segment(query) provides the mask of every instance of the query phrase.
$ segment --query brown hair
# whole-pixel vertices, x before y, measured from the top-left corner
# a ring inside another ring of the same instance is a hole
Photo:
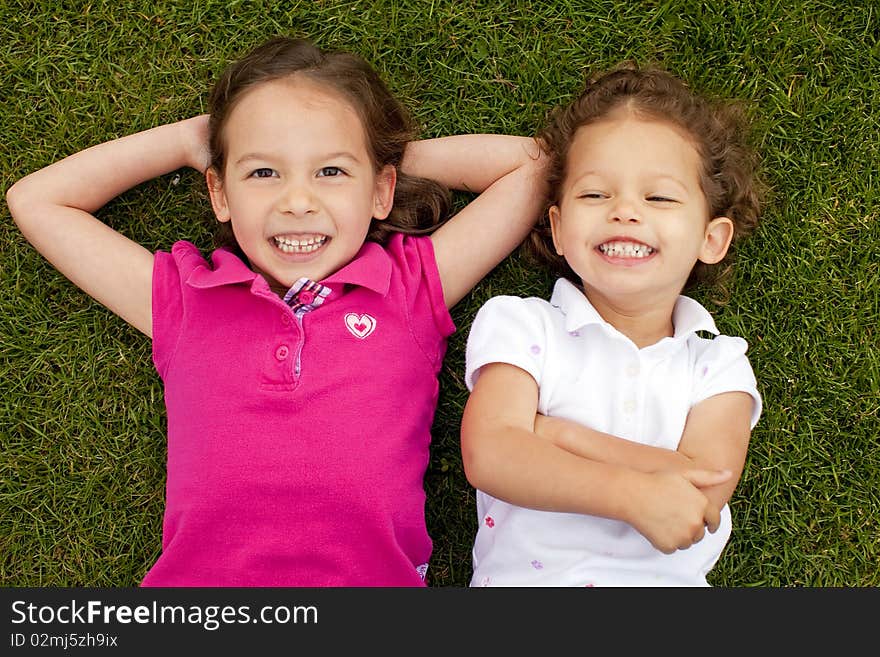
[[[697,261],[685,286],[687,290],[698,284],[714,284],[722,299],[726,296],[726,283],[732,270],[732,249],[737,240],[749,234],[757,224],[760,208],[761,185],[756,172],[756,158],[748,145],[746,125],[740,108],[732,102],[713,101],[695,94],[685,83],[665,71],[655,68],[640,68],[629,62],[587,81],[585,90],[572,103],[554,110],[547,125],[539,135],[550,156],[548,176],[548,206],[559,204],[561,189],[567,174],[568,151],[578,129],[606,118],[617,109],[624,108],[642,118],[665,121],[685,131],[690,137],[703,163],[700,179],[711,217],[728,216],[734,223],[733,241],[726,257],[714,267]],[[565,277],[580,287],[581,280],[554,248],[546,209],[525,244],[526,253],[534,260],[546,266],[557,276]]]
[[[391,93],[376,71],[363,59],[351,53],[322,51],[307,40],[274,36],[226,68],[212,90],[209,101],[209,146],[211,154],[211,164],[222,178],[226,154],[223,136],[225,126],[232,111],[240,99],[257,85],[295,75],[302,75],[335,91],[348,101],[361,119],[370,156],[377,172],[390,163],[398,169],[392,210],[384,221],[372,221],[366,240],[383,243],[393,231],[419,235],[432,231],[447,217],[451,204],[450,191],[435,181],[404,174],[399,169],[407,143],[415,138],[415,128],[407,111]],[[217,235],[218,245],[236,248],[240,253],[229,223],[223,223]]]

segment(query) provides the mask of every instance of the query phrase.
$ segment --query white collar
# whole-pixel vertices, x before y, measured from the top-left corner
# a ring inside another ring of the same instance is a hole
[[[565,317],[565,329],[569,332],[576,331],[588,325],[598,325],[607,330],[620,333],[602,318],[582,291],[567,279],[561,278],[556,281],[550,303],[561,311]],[[715,335],[720,334],[710,313],[698,302],[681,294],[676,301],[673,311],[674,340],[684,340],[697,331],[708,331]]]

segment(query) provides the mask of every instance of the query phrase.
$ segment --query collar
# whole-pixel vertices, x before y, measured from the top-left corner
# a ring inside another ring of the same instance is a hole
[[[556,281],[550,302],[552,306],[559,308],[565,317],[565,330],[570,333],[589,325],[599,325],[609,330],[617,331],[603,319],[580,289],[566,279],[561,278]],[[673,312],[674,339],[685,339],[690,335],[699,331],[707,331],[717,336],[719,332],[711,315],[700,303],[681,294],[676,301]]]
[[[333,283],[354,285],[365,287],[385,296],[389,290],[392,267],[390,256],[382,246],[374,242],[366,242],[351,262],[325,279],[321,283],[333,288]],[[188,285],[198,288],[210,288],[252,282],[252,289],[268,287],[265,279],[247,266],[240,258],[227,248],[219,248],[211,254],[212,267],[196,267],[186,281]]]
[[[224,247],[216,250],[210,255],[213,267],[199,266],[194,268],[186,281],[188,285],[198,288],[211,288],[248,282],[252,282],[257,278],[261,278],[252,270],[236,255],[230,250]],[[178,245],[175,244],[171,251],[176,251]]]
[[[392,266],[391,258],[386,249],[376,242],[365,242],[353,260],[336,272],[320,282],[332,288],[334,283],[361,286],[376,292],[383,296],[387,295],[390,285]]]

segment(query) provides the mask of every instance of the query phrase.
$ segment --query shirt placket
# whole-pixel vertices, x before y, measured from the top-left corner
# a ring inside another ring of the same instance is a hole
[[[302,368],[302,353],[306,337],[303,320],[306,314],[312,311],[323,303],[330,294],[332,290],[328,287],[306,278],[301,278],[290,288],[283,298],[284,302],[291,308],[300,333],[296,348],[294,368],[294,376],[298,381]]]

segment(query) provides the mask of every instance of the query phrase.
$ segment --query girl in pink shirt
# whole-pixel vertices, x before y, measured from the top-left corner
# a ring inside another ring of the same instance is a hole
[[[369,64],[352,54],[323,52],[305,41],[277,37],[260,46],[224,71],[210,98],[210,114],[165,125],[86,149],[23,178],[6,193],[11,214],[28,240],[71,281],[153,340],[153,361],[164,383],[168,423],[168,461],[162,554],[142,582],[154,586],[424,586],[432,546],[425,526],[423,480],[438,389],[437,376],[453,325],[448,310],[523,240],[540,212],[544,159],[533,139],[498,135],[467,135],[417,141],[407,115]],[[141,183],[187,165],[204,171],[222,246],[207,260],[185,240],[154,254],[99,221],[93,214],[110,200]],[[449,187],[478,193],[473,202],[448,220]]]

